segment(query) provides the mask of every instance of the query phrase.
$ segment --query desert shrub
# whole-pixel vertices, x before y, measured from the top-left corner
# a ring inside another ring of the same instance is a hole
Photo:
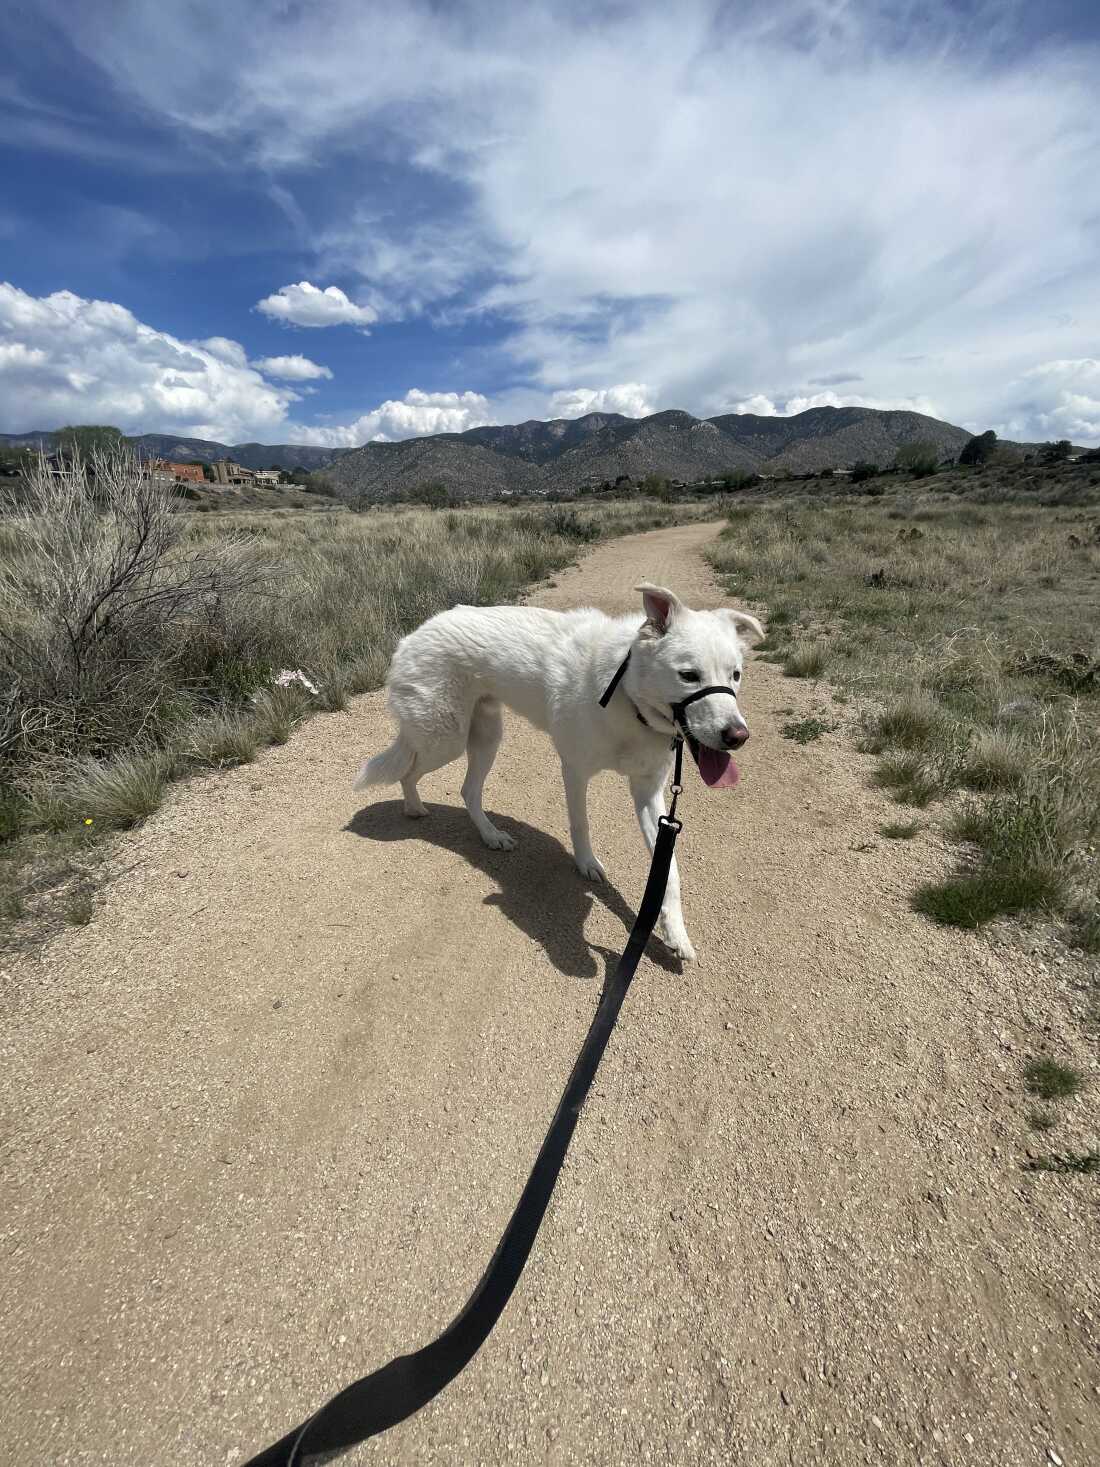
[[[926,440],[916,440],[903,446],[897,450],[895,462],[896,467],[911,474],[915,478],[927,477],[937,472],[939,461],[939,455],[934,443]]]
[[[220,767],[251,762],[258,751],[257,731],[251,718],[241,713],[216,713],[193,727],[186,745],[187,754],[199,763]]]
[[[172,771],[172,759],[162,750],[144,750],[104,760],[85,758],[57,762],[45,777],[37,778],[28,786],[29,824],[47,830],[62,830],[70,827],[91,826],[98,830],[131,827],[158,809]]]
[[[785,658],[783,664],[783,672],[785,676],[795,678],[816,678],[822,676],[828,661],[826,648],[820,642],[806,642],[795,647]]]
[[[141,736],[152,737],[178,716],[176,693],[190,680],[201,683],[209,667],[225,657],[252,657],[263,638],[256,603],[266,590],[266,572],[240,536],[188,548],[173,489],[141,476],[134,456],[124,450],[93,457],[86,466],[77,455],[56,473],[40,459],[7,525],[15,550],[0,569],[0,681],[9,691],[0,709],[0,760],[44,754],[98,757]]]
[[[542,524],[546,532],[576,543],[591,543],[600,538],[601,534],[599,523],[593,518],[582,516],[572,509],[554,508],[543,517]]]
[[[437,510],[446,508],[451,502],[447,488],[443,483],[436,481],[426,481],[417,485],[402,496],[405,501],[409,503],[423,505],[430,509]]]
[[[997,434],[992,430],[988,430],[980,435],[972,437],[960,452],[958,460],[959,465],[983,465],[992,461],[997,450]]]
[[[886,754],[876,767],[872,777],[875,784],[889,791],[895,802],[923,808],[943,794],[943,782],[935,762],[917,750],[902,750]]]
[[[925,748],[934,743],[942,736],[946,722],[945,710],[928,694],[918,689],[901,695],[868,720],[864,744],[868,752],[880,753],[889,748],[908,750]]]
[[[1040,450],[1040,462],[1046,464],[1054,464],[1062,462],[1069,458],[1072,451],[1072,443],[1068,440],[1059,440],[1057,441],[1044,443]]]

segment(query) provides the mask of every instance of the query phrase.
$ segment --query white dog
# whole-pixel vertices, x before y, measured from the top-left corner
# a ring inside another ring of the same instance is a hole
[[[468,766],[461,796],[486,846],[511,850],[515,840],[492,824],[482,808],[483,789],[502,737],[502,703],[550,735],[560,756],[576,864],[584,877],[599,881],[606,873],[590,847],[586,787],[595,773],[612,768],[628,778],[641,830],[652,853],[671,767],[673,736],[683,731],[704,780],[711,786],[734,785],[739,774],[727,751],[741,746],[750,735],[737,703],[744,649],[738,630],[764,635],[757,619],[739,610],[692,611],[667,589],[640,585],[646,619],[639,628],[636,615],[612,618],[592,608],[563,612],[523,607],[457,607],[434,616],[398,643],[387,679],[389,705],[401,725],[394,744],[362,766],[355,788],[400,782],[408,817],[427,815],[417,790],[418,779],[467,753]],[[687,961],[695,956],[682,919],[678,872],[673,862],[657,931],[673,954]],[[600,702],[619,671],[622,675],[604,708]]]

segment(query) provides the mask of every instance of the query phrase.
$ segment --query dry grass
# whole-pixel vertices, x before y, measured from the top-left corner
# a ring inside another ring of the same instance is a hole
[[[809,641],[797,645],[784,655],[782,666],[785,677],[817,679],[824,673],[828,662],[828,653],[826,647],[819,642]]]
[[[805,486],[738,504],[713,559],[732,587],[772,607],[766,655],[800,670],[813,648],[813,665],[866,708],[861,746],[879,757],[874,777],[900,803],[924,808],[971,790],[976,797],[948,825],[961,847],[959,873],[916,894],[918,908],[937,921],[973,927],[1005,913],[1069,913],[1077,942],[1095,945],[1100,907],[1100,719],[1100,517],[1092,507],[1072,508],[1081,491],[1053,479],[1047,502],[1021,501],[1014,469],[1001,496],[987,475],[980,495],[965,500],[893,482],[890,496],[809,498]]]

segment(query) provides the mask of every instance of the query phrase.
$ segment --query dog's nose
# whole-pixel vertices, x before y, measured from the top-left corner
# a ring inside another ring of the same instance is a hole
[[[722,730],[722,741],[727,748],[738,749],[746,742],[749,736],[749,730],[742,724],[729,724]]]

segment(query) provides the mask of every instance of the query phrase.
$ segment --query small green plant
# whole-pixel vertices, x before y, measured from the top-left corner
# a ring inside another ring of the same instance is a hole
[[[1033,1172],[1043,1171],[1061,1174],[1093,1174],[1100,1173],[1100,1151],[1095,1150],[1083,1153],[1068,1153],[1063,1155],[1055,1154],[1049,1157],[1029,1161],[1024,1164],[1024,1169]]]
[[[325,711],[333,712],[346,711],[348,707],[351,693],[350,678],[344,668],[333,663],[322,667],[319,676],[319,694],[317,698],[317,705]]]
[[[15,790],[7,787],[0,787],[0,844],[15,838],[22,831],[25,805],[24,801]]]
[[[919,822],[898,822],[883,824],[879,829],[881,835],[888,839],[909,840],[915,837],[921,827]]]
[[[80,759],[55,771],[32,788],[28,797],[28,825],[47,830],[86,829],[90,836],[104,829],[131,827],[159,809],[172,768],[172,758],[162,750],[151,750],[116,756],[109,760]]]
[[[65,912],[66,919],[70,925],[79,926],[87,925],[91,921],[94,911],[94,905],[91,891],[85,888],[79,888],[70,895]]]
[[[1005,873],[993,869],[955,875],[942,882],[926,884],[917,890],[912,899],[913,909],[942,925],[972,929],[980,927],[997,917],[1057,905],[1062,885],[1053,874],[1047,871]]]
[[[924,808],[942,794],[942,783],[934,767],[919,751],[904,750],[887,754],[881,760],[872,777],[873,782],[881,788],[889,790],[893,799],[898,803]]]
[[[784,737],[801,744],[808,744],[835,730],[836,725],[816,716],[808,716],[799,720],[789,719],[781,726],[781,732]]]
[[[295,687],[271,687],[255,696],[253,724],[261,741],[273,745],[285,744],[296,726],[306,715],[305,697]]]
[[[823,673],[827,664],[826,650],[821,643],[803,643],[792,650],[783,661],[783,676],[795,678],[819,678]]]
[[[1049,1101],[1073,1096],[1083,1088],[1084,1080],[1080,1072],[1051,1059],[1036,1059],[1029,1061],[1024,1070],[1025,1083],[1029,1092]]]
[[[946,718],[943,708],[928,694],[919,691],[906,694],[891,703],[869,722],[863,746],[867,752],[880,753],[889,748],[910,750],[927,748],[942,737],[946,726]]]
[[[1057,1123],[1057,1118],[1054,1113],[1035,1107],[1029,1111],[1027,1117],[1029,1126],[1036,1132],[1046,1132],[1054,1128]]]
[[[1089,908],[1082,906],[1071,914],[1070,925],[1070,934],[1074,945],[1087,953],[1093,954],[1100,953],[1100,907]]]
[[[20,890],[10,888],[0,892],[0,923],[8,923],[17,921],[24,916],[26,910],[23,894]]]
[[[976,791],[993,791],[1014,788],[1022,783],[1028,770],[1027,753],[1017,737],[1002,730],[986,730],[978,734],[962,761],[961,778],[965,786]]]
[[[253,720],[246,714],[219,714],[207,719],[195,728],[189,752],[201,762],[217,767],[223,767],[251,762],[255,758],[258,747],[258,739]]]

